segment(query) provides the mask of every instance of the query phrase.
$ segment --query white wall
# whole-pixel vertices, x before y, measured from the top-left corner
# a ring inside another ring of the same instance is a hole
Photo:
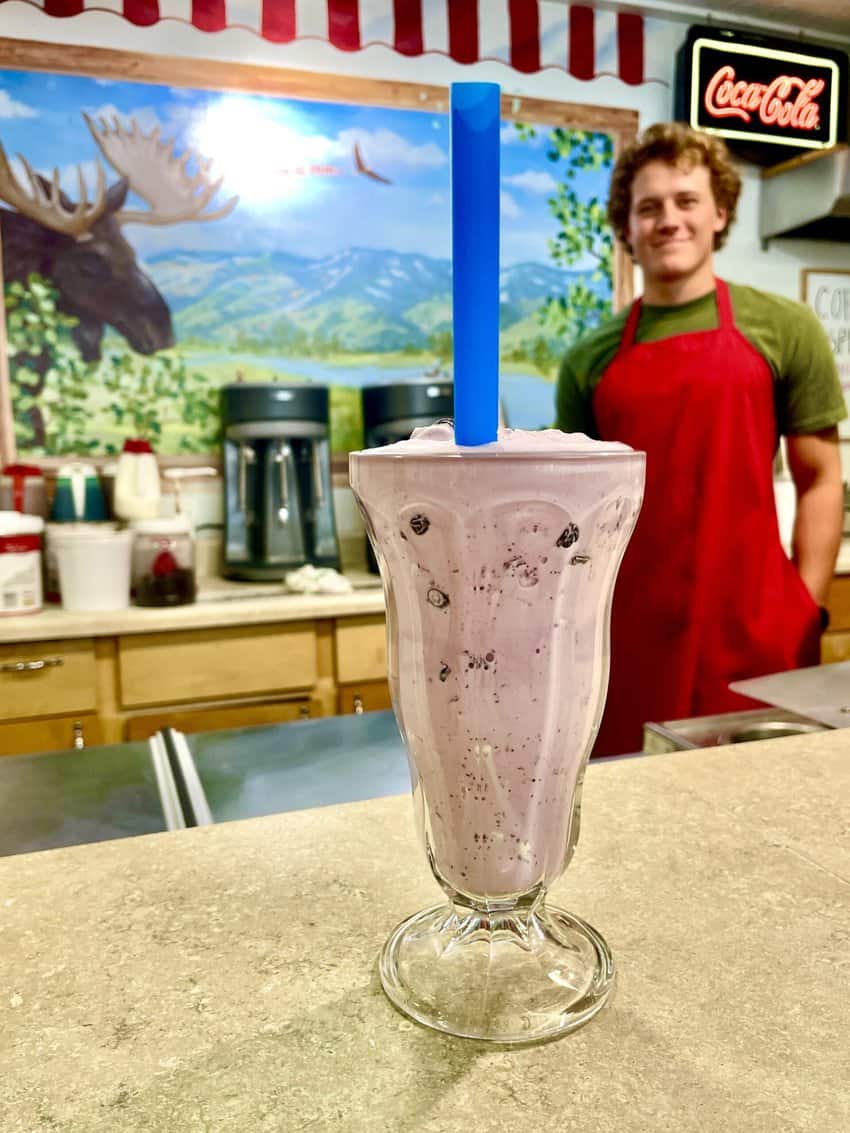
[[[801,270],[805,268],[850,268],[850,244],[790,239],[771,241],[767,250],[763,250],[758,233],[758,218],[760,183],[760,171],[756,166],[746,165],[741,168],[744,185],[738,212],[738,218],[727,245],[717,256],[718,273],[729,279],[797,299],[801,297]]]

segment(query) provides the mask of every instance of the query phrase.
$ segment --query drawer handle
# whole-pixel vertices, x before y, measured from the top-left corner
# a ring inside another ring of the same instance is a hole
[[[3,663],[0,667],[0,672],[19,672],[39,671],[49,667],[59,667],[64,665],[64,659],[56,657],[37,660]]]

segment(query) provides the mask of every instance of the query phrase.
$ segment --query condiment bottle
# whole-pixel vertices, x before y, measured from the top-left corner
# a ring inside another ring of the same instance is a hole
[[[149,442],[139,438],[132,438],[125,441],[119,460],[115,479],[113,508],[116,516],[123,520],[152,519],[159,514],[161,489],[157,461]]]

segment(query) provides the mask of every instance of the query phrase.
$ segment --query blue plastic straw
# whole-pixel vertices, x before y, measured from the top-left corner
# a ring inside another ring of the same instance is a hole
[[[454,412],[456,444],[476,447],[496,440],[498,427],[499,316],[500,126],[500,87],[495,83],[456,83],[451,85],[451,187],[452,197]]]

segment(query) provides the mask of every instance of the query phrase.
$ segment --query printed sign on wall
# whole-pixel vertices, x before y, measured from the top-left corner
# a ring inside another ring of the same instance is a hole
[[[834,49],[804,46],[799,43],[708,28],[693,27],[677,58],[676,115],[695,128],[722,136],[732,148],[760,164],[773,164],[799,152],[828,148],[846,140],[847,54]]]
[[[804,269],[801,274],[801,285],[802,298],[814,311],[827,333],[832,345],[845,398],[850,411],[850,270],[832,269]],[[839,423],[839,434],[850,437],[850,420]]]

